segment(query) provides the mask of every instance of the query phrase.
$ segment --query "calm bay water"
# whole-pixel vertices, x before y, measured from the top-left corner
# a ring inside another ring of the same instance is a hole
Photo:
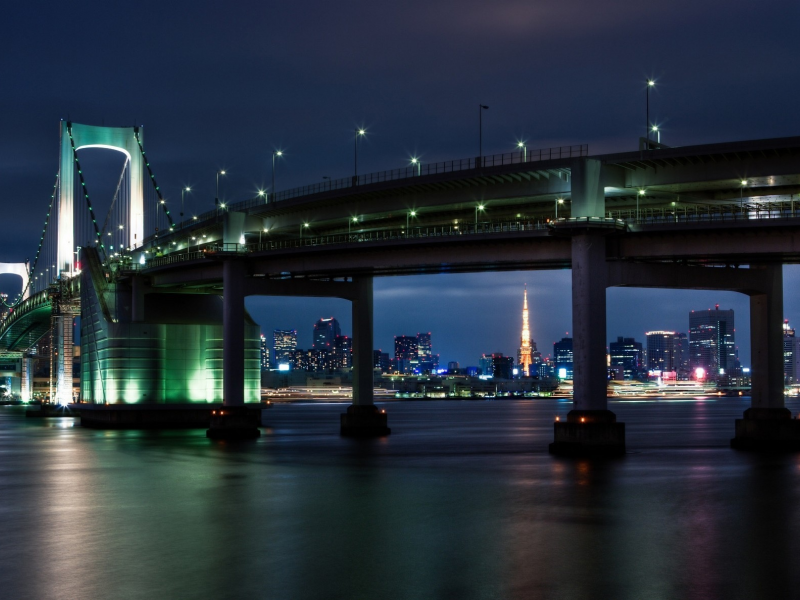
[[[554,414],[565,415],[571,405],[557,400],[387,403],[392,437],[363,443],[338,437],[338,417],[344,405],[287,405],[265,411],[266,428],[258,441],[233,445],[206,440],[203,431],[135,432],[86,430],[68,420],[26,420],[20,408],[0,407],[0,596],[4,599],[104,599],[231,598],[320,599],[735,598],[800,598],[800,455],[756,455],[728,449],[734,421],[747,407],[749,399],[723,399],[698,402],[609,403],[626,426],[629,455],[607,462],[555,458],[547,454]],[[787,404],[797,415],[800,403]]]

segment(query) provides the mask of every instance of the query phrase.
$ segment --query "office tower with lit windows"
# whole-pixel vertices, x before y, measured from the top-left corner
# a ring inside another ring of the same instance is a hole
[[[690,351],[687,333],[676,333],[674,337],[674,358],[673,362],[676,373],[678,379],[688,379],[691,373],[690,360]]]
[[[395,348],[395,367],[399,373],[410,373],[419,364],[418,351],[418,336],[404,336],[395,336],[394,344]]]
[[[260,337],[260,366],[262,371],[268,370],[270,366],[270,358],[269,349],[266,338],[262,333]]]
[[[675,331],[652,331],[646,332],[647,356],[647,371],[654,371],[669,372],[674,371],[674,349]]]
[[[735,342],[734,310],[720,310],[717,304],[714,309],[709,309],[705,311],[691,311],[689,315],[689,335],[690,365],[693,370],[703,369],[705,378],[716,379],[723,375],[729,375],[737,369],[737,362]]]
[[[483,354],[479,359],[478,363],[478,367],[481,375],[488,376],[493,376],[493,370],[492,355]]]
[[[560,379],[573,379],[573,339],[565,337],[553,344],[553,359],[556,376]]]
[[[502,379],[511,379],[513,374],[514,362],[513,357],[505,356],[501,353],[492,354],[492,377]]]
[[[276,364],[285,363],[292,364],[294,361],[293,353],[297,350],[297,330],[274,329],[273,334],[273,359]]]
[[[351,368],[352,364],[352,339],[347,336],[338,335],[334,340],[332,355],[332,369],[337,370],[347,370]]]
[[[797,378],[797,373],[795,369],[795,349],[796,343],[795,330],[791,328],[787,318],[783,325],[783,352],[784,374],[784,379],[785,383],[794,383]]]
[[[609,342],[610,367],[622,367],[624,379],[629,380],[636,379],[642,370],[643,366],[643,347],[641,343],[632,338],[617,337],[616,342]]]
[[[319,319],[315,324],[313,329],[312,346],[313,349],[324,349],[331,350],[334,344],[335,338],[341,334],[339,322],[333,317]]]
[[[383,373],[389,373],[391,370],[391,362],[388,353],[381,352],[383,351],[379,349],[373,351],[373,365],[374,369],[379,369]]]

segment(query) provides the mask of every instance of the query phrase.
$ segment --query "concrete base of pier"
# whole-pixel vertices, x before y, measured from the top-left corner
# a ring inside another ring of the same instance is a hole
[[[735,436],[730,443],[732,448],[739,450],[760,451],[800,451],[800,419],[794,419],[787,408],[749,408],[744,413],[744,418],[735,420]]]
[[[237,440],[248,439],[254,439],[260,437],[261,411],[260,407],[254,409],[243,406],[223,407],[212,411],[209,428],[206,433],[207,437],[213,439]]]
[[[549,445],[549,452],[554,455],[567,456],[620,456],[625,454],[625,424],[616,422],[616,415],[608,410],[573,410],[568,413],[566,422],[554,422],[554,442]]]
[[[48,404],[36,406],[28,408],[25,412],[26,418],[76,418],[80,416],[76,405],[68,405],[68,406]]]
[[[82,426],[101,429],[184,429],[189,428],[208,429],[211,422],[212,413],[223,408],[222,404],[137,404],[123,405],[81,404],[77,409],[80,414]],[[261,405],[247,405],[245,410],[250,411],[260,425]]]
[[[385,412],[373,405],[350,405],[345,413],[341,415],[341,435],[351,437],[378,437],[390,435],[391,430],[387,425],[387,416]]]

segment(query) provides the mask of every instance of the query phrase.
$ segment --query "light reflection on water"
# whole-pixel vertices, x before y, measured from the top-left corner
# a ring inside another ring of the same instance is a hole
[[[800,583],[800,570],[793,568],[800,538],[800,456],[758,456],[728,449],[734,421],[747,406],[748,399],[714,399],[700,403],[610,402],[610,407],[626,425],[629,455],[613,461],[566,460],[546,454],[555,414],[565,414],[569,406],[556,400],[473,402],[411,402],[387,404],[393,436],[364,443],[337,436],[341,406],[276,406],[264,414],[269,426],[258,441],[240,444],[207,441],[203,431],[100,431],[83,429],[69,421],[27,421],[17,408],[0,409],[0,588],[3,598],[341,598],[741,598],[794,597]],[[797,399],[789,407],[798,414]]]

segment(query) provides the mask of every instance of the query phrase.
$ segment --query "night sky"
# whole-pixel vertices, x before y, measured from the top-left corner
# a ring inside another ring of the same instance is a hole
[[[477,155],[479,103],[484,103],[484,154],[510,152],[520,139],[531,148],[588,143],[591,153],[634,150],[645,125],[645,79],[655,77],[657,85],[651,96],[651,120],[661,125],[663,142],[672,145],[800,135],[797,26],[800,4],[787,0],[762,2],[673,0],[667,2],[562,0],[378,2],[43,2],[31,1],[5,4],[0,22],[0,175],[3,233],[0,239],[0,262],[18,262],[34,253],[57,167],[59,118],[90,124],[145,125],[145,147],[175,215],[182,185],[194,188],[185,212],[202,212],[213,207],[215,171],[228,169],[221,193],[227,201],[244,200],[269,183],[272,149],[286,152],[277,165],[277,190],[352,174],[353,127],[364,126],[368,132],[359,156],[360,173],[406,166],[412,154],[427,162]],[[569,271],[387,278],[375,281],[375,347],[391,352],[393,335],[430,331],[440,359],[473,366],[481,352],[515,354],[519,343],[523,283],[528,283],[532,336],[546,355],[571,326]],[[688,311],[719,306],[736,310],[738,344],[743,363],[749,365],[747,299],[734,293],[609,290],[608,334],[643,338],[647,329],[688,329]],[[310,347],[312,324],[321,316],[336,316],[350,335],[349,302],[317,299],[250,298],[247,306],[266,334],[276,327],[298,328],[300,347]],[[84,149],[81,160],[98,212],[106,212],[123,155]],[[786,267],[785,315],[800,326],[800,268]],[[3,276],[0,288],[11,291],[13,282]]]

